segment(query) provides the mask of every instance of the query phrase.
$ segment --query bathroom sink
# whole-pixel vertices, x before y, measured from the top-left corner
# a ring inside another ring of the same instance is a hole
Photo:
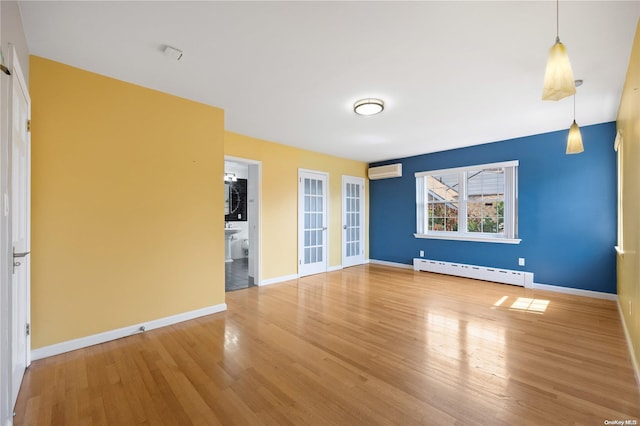
[[[233,259],[231,257],[231,241],[232,235],[233,235],[242,231],[242,229],[240,228],[225,228],[225,249],[226,255],[225,262],[233,262]]]
[[[225,228],[225,236],[229,236],[239,232],[241,232],[242,229],[240,228]]]

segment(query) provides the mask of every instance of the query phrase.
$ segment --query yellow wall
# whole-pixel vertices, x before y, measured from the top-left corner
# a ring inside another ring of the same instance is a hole
[[[368,165],[362,162],[344,159],[245,136],[227,131],[225,135],[225,155],[262,161],[262,268],[261,279],[270,279],[297,274],[297,210],[298,194],[297,177],[299,168],[321,171],[329,173],[329,267],[341,265],[342,190],[341,189],[342,175],[366,177]],[[366,247],[365,258],[368,258],[368,180],[365,179],[366,214],[365,229]]]
[[[201,308],[224,303],[224,220],[223,187],[213,183],[222,181],[224,149],[224,122],[222,110],[101,76],[38,57],[32,57],[30,83],[32,103],[32,345],[34,349],[56,343]]]
[[[617,120],[617,128],[623,132],[622,171],[623,203],[623,254],[618,254],[618,295],[625,322],[631,338],[636,360],[640,362],[640,270],[638,254],[640,247],[640,170],[638,166],[640,162],[640,22],[636,33]]]

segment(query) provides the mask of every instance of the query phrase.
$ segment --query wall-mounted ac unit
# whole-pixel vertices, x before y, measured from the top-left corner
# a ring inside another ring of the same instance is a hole
[[[384,179],[388,178],[401,177],[402,175],[402,163],[397,163],[399,164],[394,164],[368,168],[368,176],[370,180]]]

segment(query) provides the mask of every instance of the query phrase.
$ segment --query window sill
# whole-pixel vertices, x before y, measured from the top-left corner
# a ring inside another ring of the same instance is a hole
[[[454,240],[461,241],[484,242],[492,243],[513,244],[520,244],[521,240],[522,239],[488,237],[465,235],[448,235],[426,234],[417,234],[417,233],[413,235],[416,238],[433,239]]]

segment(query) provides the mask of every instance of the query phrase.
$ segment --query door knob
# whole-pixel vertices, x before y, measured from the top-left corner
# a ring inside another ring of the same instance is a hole
[[[25,252],[15,252],[15,246],[13,249],[13,259],[25,257],[30,253],[29,251]],[[14,261],[13,264],[12,273],[15,274],[16,270],[16,268],[20,266],[22,262],[18,261]]]

